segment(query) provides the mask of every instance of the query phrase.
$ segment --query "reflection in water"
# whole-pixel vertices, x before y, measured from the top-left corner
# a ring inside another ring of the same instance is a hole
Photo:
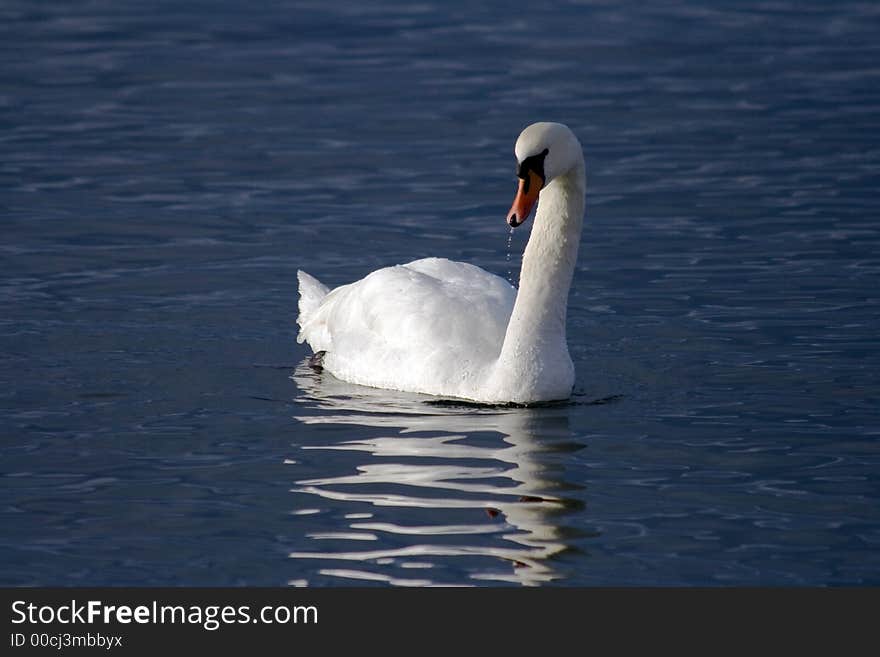
[[[352,548],[338,551],[319,549],[291,553],[291,558],[338,562],[346,567],[320,569],[322,575],[416,585],[465,583],[392,577],[382,572],[389,565],[426,572],[440,560],[466,556],[458,570],[472,579],[503,581],[532,585],[560,578],[550,558],[568,548],[565,537],[574,534],[562,526],[565,513],[580,504],[560,494],[580,487],[564,482],[562,467],[553,461],[552,453],[583,448],[572,441],[566,405],[534,408],[479,408],[433,405],[423,396],[353,386],[300,365],[293,377],[301,392],[296,402],[312,414],[295,417],[306,424],[353,425],[368,429],[358,438],[302,447],[306,450],[342,450],[356,456],[354,471],[298,481],[294,492],[315,496],[351,511],[344,514],[348,527],[307,535],[319,545],[322,539],[350,540]],[[415,523],[411,509],[422,511]]]

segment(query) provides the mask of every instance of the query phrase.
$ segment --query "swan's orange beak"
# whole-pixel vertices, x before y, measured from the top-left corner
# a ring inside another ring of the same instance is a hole
[[[541,176],[532,170],[527,170],[525,178],[520,179],[518,190],[510,210],[507,216],[507,223],[514,228],[522,224],[528,217],[537,199],[544,182]]]

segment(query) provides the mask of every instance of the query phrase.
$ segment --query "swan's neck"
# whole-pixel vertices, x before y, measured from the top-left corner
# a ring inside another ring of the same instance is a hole
[[[555,179],[541,191],[532,232],[524,253],[520,278],[520,286],[506,333],[496,370],[498,381],[521,390],[524,397],[544,396],[550,398],[568,397],[573,379],[573,370],[566,343],[566,319],[567,299],[576,263],[583,222],[585,183],[584,167],[582,162],[566,174]],[[569,377],[568,391],[541,391],[547,381],[563,381]]]

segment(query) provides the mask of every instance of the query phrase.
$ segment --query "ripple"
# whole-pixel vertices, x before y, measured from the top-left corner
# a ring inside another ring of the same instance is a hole
[[[320,407],[322,415],[298,415],[299,422],[396,431],[393,435],[302,447],[303,455],[316,450],[346,451],[351,457],[351,473],[299,480],[292,492],[343,505],[343,509],[366,504],[376,516],[367,523],[345,514],[351,533],[341,531],[308,535],[361,541],[361,532],[380,533],[409,542],[405,546],[364,550],[300,550],[289,553],[291,558],[301,560],[315,559],[322,563],[335,560],[359,562],[370,571],[357,571],[363,576],[395,584],[401,582],[384,571],[403,558],[415,557],[436,569],[442,562],[424,559],[485,558],[508,565],[506,569],[494,566],[470,573],[469,578],[533,584],[552,581],[560,576],[552,566],[553,556],[566,550],[564,521],[566,511],[578,503],[553,491],[577,486],[554,477],[555,469],[541,459],[555,445],[542,437],[542,427],[547,427],[556,440],[572,438],[564,429],[564,408],[484,410],[435,410],[418,396],[398,395],[391,406],[387,393],[347,385],[328,376],[315,374],[303,364],[294,376],[302,395],[297,399],[303,408]],[[419,523],[405,524],[396,520],[405,509],[419,512]],[[439,573],[430,583],[463,583],[460,579],[443,582]],[[484,537],[480,543],[463,542],[469,537]],[[482,436],[479,444],[471,444],[475,433]],[[448,522],[456,518],[470,518],[469,522]],[[321,572],[326,575],[340,572],[324,568]],[[443,538],[442,544],[429,541]]]

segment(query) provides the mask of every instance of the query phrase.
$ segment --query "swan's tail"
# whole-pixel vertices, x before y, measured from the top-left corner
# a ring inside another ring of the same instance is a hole
[[[321,303],[325,296],[329,293],[329,289],[312,276],[301,270],[297,272],[299,284],[299,291],[300,295],[298,304],[299,314],[297,321],[301,328],[304,328],[310,316]],[[298,343],[302,343],[306,338],[302,329],[297,339]]]

